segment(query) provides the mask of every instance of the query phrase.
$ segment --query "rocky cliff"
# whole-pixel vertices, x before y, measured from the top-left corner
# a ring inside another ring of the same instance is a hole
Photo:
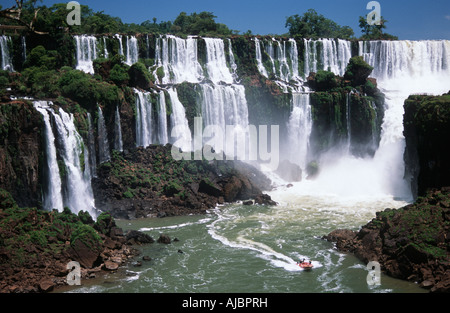
[[[40,186],[41,162],[43,148],[41,145],[41,132],[43,128],[42,118],[29,101],[10,101],[0,102],[0,188],[8,190],[17,201],[20,206],[36,206],[40,201]]]
[[[429,289],[433,292],[450,292],[450,187],[440,189],[430,190],[425,197],[420,197],[415,203],[396,210],[388,209],[382,212],[378,212],[373,220],[364,226],[357,232],[349,230],[335,230],[323,238],[336,243],[336,248],[341,251],[353,253],[363,262],[376,261],[380,263],[382,271],[393,277],[419,283],[421,287]]]
[[[251,199],[260,204],[275,204],[268,196],[263,194],[261,190],[270,190],[271,181],[252,166],[239,161],[197,160],[174,160],[171,154],[172,145],[165,146],[153,145],[146,148],[135,148],[122,153],[114,152],[111,161],[100,165],[96,177],[93,181],[93,185],[97,208],[109,212],[116,217],[125,218],[135,218],[153,216],[158,217],[205,213],[207,209],[213,209],[217,203],[232,202]]]
[[[410,181],[412,190],[415,197],[425,195],[428,188],[438,188],[444,186],[450,186],[450,147],[445,141],[450,135],[450,93],[440,96],[412,95],[406,100],[404,106],[405,111],[404,116],[404,134],[406,142],[406,147],[404,156],[406,169],[406,176]]]

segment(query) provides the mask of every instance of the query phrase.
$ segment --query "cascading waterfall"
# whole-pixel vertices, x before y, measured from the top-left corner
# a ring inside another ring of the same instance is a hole
[[[308,154],[310,136],[312,128],[312,116],[310,102],[310,93],[293,93],[292,96],[293,108],[288,123],[289,149],[290,157],[290,161],[300,166],[303,171],[306,167]]]
[[[237,77],[235,73],[236,66],[230,40],[228,40],[228,57],[226,51],[226,46],[224,40],[216,38],[203,38],[206,48],[206,62],[204,71],[198,60],[198,39],[193,37],[183,39],[168,35],[157,39],[156,44],[156,77],[161,68],[165,75],[159,78],[159,84],[178,84],[185,82],[198,83],[200,90],[200,99],[204,126],[217,125],[225,132],[226,125],[233,125],[245,129],[248,125],[248,111],[245,96],[245,88],[237,83]],[[171,121],[172,127],[177,126],[188,128],[184,109],[177,96],[174,88],[168,89],[172,104],[172,112]],[[187,137],[187,130],[181,140],[184,150],[191,146],[191,139]],[[202,82],[206,76],[209,82]]]
[[[247,136],[246,132],[248,124],[248,108],[245,96],[245,87],[236,83],[227,62],[223,40],[215,38],[205,38],[206,45],[207,61],[206,65],[208,76],[213,84],[200,84],[201,91],[202,113],[205,126],[212,125],[219,126],[224,135],[228,124],[234,126],[235,131],[243,136]],[[231,41],[230,43],[230,51],[232,56]],[[217,149],[221,147],[211,144]],[[232,58],[228,63],[233,64]],[[225,148],[225,143],[221,148]]]
[[[209,79],[215,84],[222,82],[229,83],[229,84],[233,83],[233,77],[230,70],[227,66],[225,54],[225,49],[223,40],[214,38],[204,38],[206,44],[207,52],[207,61],[206,65]]]
[[[179,99],[175,88],[170,88],[167,90],[172,104],[172,113],[170,117],[172,128],[176,126],[178,131],[174,133],[174,137],[171,142],[176,146],[180,148],[184,151],[192,151],[192,137],[188,122],[186,115],[185,109]]]
[[[254,38],[256,50],[256,54],[257,66],[259,71],[263,76],[268,77],[269,75],[262,61],[261,43],[259,39],[258,38]]]
[[[139,90],[135,89],[136,99],[136,146],[140,146],[145,147],[149,146],[152,142],[152,109],[151,94],[147,92],[143,92]]]
[[[304,39],[304,73],[305,77],[308,76],[310,72],[316,72],[319,70],[328,70],[340,76],[344,75],[347,64],[352,55],[351,52],[351,42],[346,40],[338,39],[320,39],[316,40],[310,39]]]
[[[347,152],[350,153],[351,147],[351,93],[347,93],[345,97],[346,97],[346,119],[347,137]]]
[[[109,59],[109,53],[107,48],[106,37],[103,37],[103,48],[104,50],[103,55],[104,53],[103,57],[107,59],[108,57]]]
[[[0,43],[1,63],[1,69],[6,71],[13,72],[14,70],[12,59],[10,51],[10,46],[11,38],[8,36],[3,35],[1,36],[0,37]]]
[[[97,58],[97,38],[94,36],[80,35],[74,36],[76,44],[76,56],[77,62],[76,69],[92,74],[94,73],[93,60]]]
[[[117,40],[118,38],[119,43],[119,47],[118,54],[120,55],[124,55],[123,43],[122,39],[122,35],[116,34],[114,36]]]
[[[88,147],[90,152],[89,157],[91,172],[92,177],[97,177],[96,169],[97,167],[97,162],[95,144],[95,136],[91,113],[87,112],[88,126]]]
[[[108,134],[102,110],[100,106],[98,106],[98,118],[97,122],[98,134],[99,158],[99,162],[102,163],[110,161],[111,158],[109,148]]]
[[[45,125],[46,160],[47,159],[45,171],[46,170],[47,175],[46,176],[46,182],[44,185],[43,205],[46,210],[58,209],[60,212],[63,208],[62,185],[57,158],[55,142],[55,137],[53,133],[48,111],[49,107],[46,101],[35,101],[34,106],[41,114],[43,117]]]
[[[298,50],[296,41],[291,38],[287,40],[278,40],[274,38],[263,42],[255,37],[256,55],[257,65],[259,70],[262,75],[268,78],[271,74],[275,76],[278,84],[281,86],[286,93],[288,90],[287,83],[296,82],[297,85],[303,83],[303,78],[299,76]],[[269,61],[264,64],[263,59],[263,54],[264,52]]]
[[[114,149],[121,152],[123,151],[123,143],[121,126],[120,115],[119,111],[119,107],[117,105],[115,112],[115,129],[114,127],[115,132]]]
[[[127,36],[126,59],[125,63],[130,66],[138,62],[138,52],[139,52],[137,40],[135,36]]]
[[[386,185],[392,193],[402,195],[406,194],[410,195],[409,183],[404,180],[404,166],[403,155],[405,147],[405,141],[403,135],[403,105],[406,98],[411,94],[418,93],[441,94],[449,91],[450,69],[449,65],[450,57],[450,40],[440,41],[372,41],[359,43],[359,54],[363,56],[367,63],[374,67],[372,75],[378,80],[378,85],[386,95],[385,114],[382,126],[380,145],[373,160],[374,166],[378,167],[382,176],[387,180]]]
[[[89,162],[89,152],[77,130],[74,124],[74,118],[72,114],[68,114],[60,107],[57,114],[53,109],[51,102],[41,101],[35,101],[34,106],[42,115],[44,119],[47,145],[46,155],[47,159],[47,188],[44,193],[44,205],[47,210],[55,209],[62,211],[64,206],[69,207],[72,211],[76,213],[82,210],[89,212],[95,219],[96,213],[91,183],[91,172]]]
[[[165,95],[164,91],[160,91],[158,98],[159,105],[158,126],[158,140],[160,144],[164,145],[168,143],[169,141],[168,134],[167,115],[166,106]]]
[[[161,80],[158,78],[160,84],[175,84],[184,82],[199,83],[204,77],[202,68],[199,62],[198,63],[197,39],[193,37],[189,37],[186,39],[182,39],[171,35],[167,35],[156,40],[156,64],[157,68],[162,67],[164,75]],[[155,73],[155,77],[158,77],[158,73]]]

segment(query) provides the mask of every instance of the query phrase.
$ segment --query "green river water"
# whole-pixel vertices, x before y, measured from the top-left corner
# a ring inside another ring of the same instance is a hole
[[[117,220],[117,224],[125,230],[136,229],[144,232],[157,239],[161,233],[180,240],[167,245],[156,243],[138,247],[143,253],[134,260],[143,262],[139,267],[132,262],[117,272],[98,279],[82,281],[82,285],[69,290],[70,292],[97,293],[303,293],[405,293],[427,292],[416,284],[395,279],[382,275],[380,285],[368,286],[366,279],[369,272],[364,264],[352,255],[337,252],[332,244],[320,238],[337,228],[357,229],[372,219],[377,211],[402,206],[407,203],[387,197],[346,197],[320,194],[302,193],[307,183],[300,183],[290,188],[282,186],[269,193],[278,204],[277,206],[246,206],[238,204],[220,206],[202,216],[192,216],[127,220]],[[310,271],[301,270],[295,263],[302,258],[313,261],[314,269]],[[150,256],[152,261],[141,261],[144,255]]]

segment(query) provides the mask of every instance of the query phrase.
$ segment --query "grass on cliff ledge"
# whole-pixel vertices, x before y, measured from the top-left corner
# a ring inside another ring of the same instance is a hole
[[[408,240],[405,243],[413,246],[419,250],[424,252],[436,259],[449,259],[450,243],[445,239],[450,229],[450,194],[440,191],[435,191],[424,197],[419,197],[414,204],[395,210],[387,210],[377,213],[377,218],[371,222],[378,228],[383,228],[389,233],[391,237],[398,238],[404,237]]]
[[[98,217],[96,223],[87,212],[81,211],[77,214],[72,213],[68,207],[64,208],[63,212],[58,212],[57,210],[49,211],[40,210],[36,208],[22,208],[18,207],[15,201],[7,191],[0,189],[0,259],[2,264],[8,264],[11,266],[22,266],[36,261],[46,255],[59,255],[70,246],[74,246],[78,240],[82,242],[88,247],[95,249],[101,246],[103,242],[99,234],[96,229],[103,229],[103,219],[110,218],[109,214],[103,213]]]

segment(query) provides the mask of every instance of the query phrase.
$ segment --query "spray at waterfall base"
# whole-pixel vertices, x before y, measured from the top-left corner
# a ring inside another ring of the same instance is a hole
[[[256,161],[261,162],[264,166],[265,170],[274,171],[278,168],[280,152],[279,137],[279,125],[270,125],[270,135],[267,125],[259,125],[258,128],[254,125],[241,126],[239,125],[226,125],[224,130],[220,125],[208,125],[203,129],[203,119],[200,117],[194,117],[194,130],[192,146],[192,151],[183,151],[179,148],[180,140],[184,140],[184,138],[175,141],[172,147],[171,154],[175,160],[183,160],[227,160]],[[183,127],[176,126],[172,128],[171,135],[174,138],[178,138],[183,137]]]

